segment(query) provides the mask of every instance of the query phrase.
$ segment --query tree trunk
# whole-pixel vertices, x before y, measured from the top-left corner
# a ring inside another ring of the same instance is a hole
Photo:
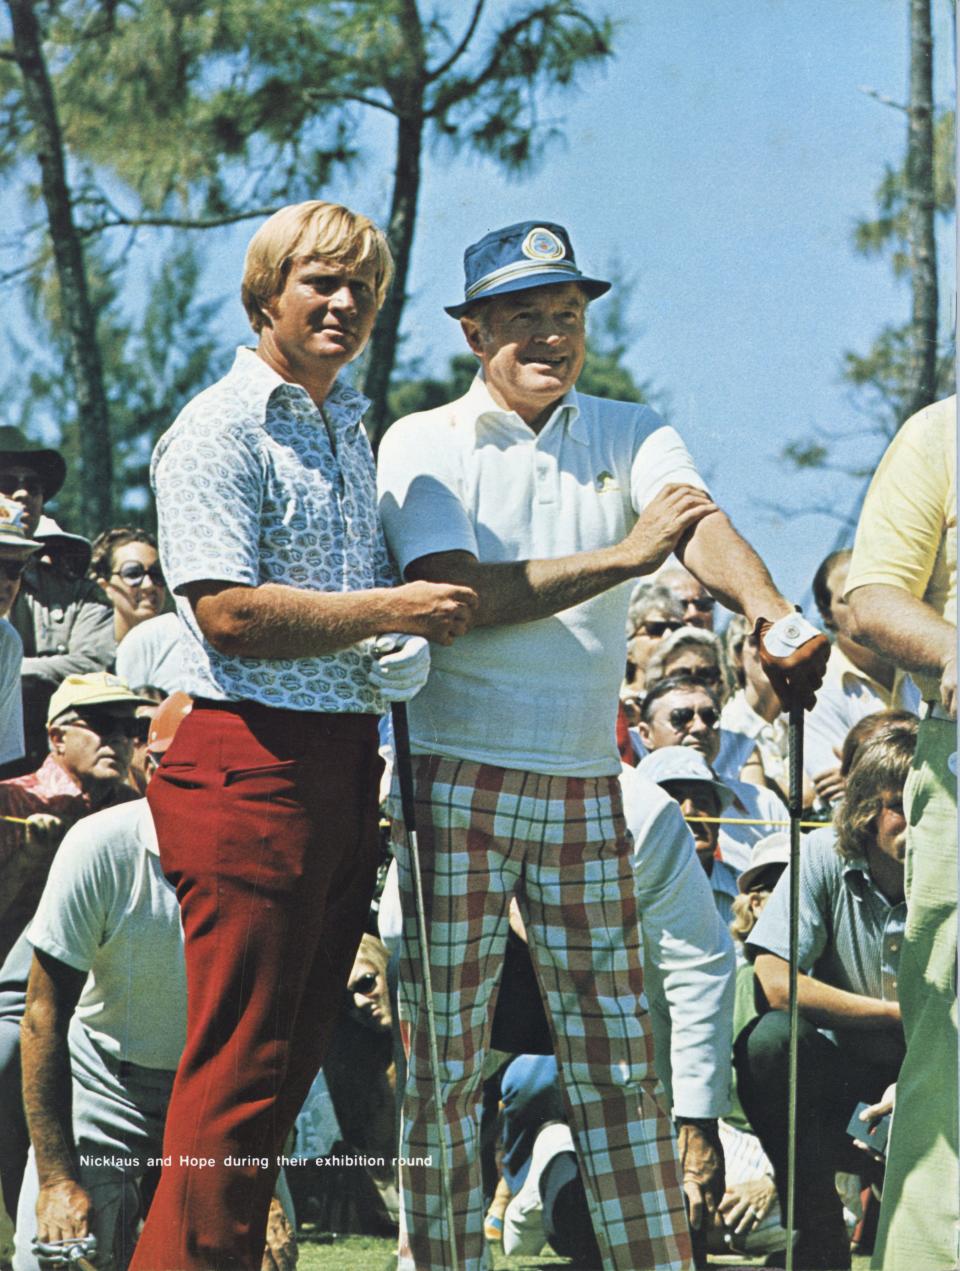
[[[372,401],[366,417],[366,427],[375,453],[389,421],[387,397],[398,345],[412,249],[421,176],[421,156],[424,124],[422,114],[410,116],[403,114],[398,118],[397,155],[392,202],[387,234],[395,262],[395,274],[392,286],[379,315],[370,344],[363,391]]]
[[[366,426],[375,454],[389,422],[387,398],[398,346],[414,235],[421,176],[423,136],[425,124],[424,97],[428,80],[423,25],[416,0],[400,0],[397,15],[397,33],[402,54],[397,74],[389,88],[397,119],[397,144],[393,191],[387,234],[395,263],[395,277],[374,329],[362,389],[372,402],[366,417]]]
[[[910,0],[910,94],[908,112],[908,140],[906,170],[910,260],[912,287],[911,344],[911,372],[906,417],[935,400],[938,328],[938,293],[933,162],[933,118],[931,0]]]
[[[42,38],[32,0],[6,0],[12,18],[14,55],[24,81],[24,102],[36,134],[36,150],[41,172],[41,181],[70,350],[69,362],[76,393],[81,457],[81,482],[86,524],[76,528],[95,533],[112,525],[112,457],[109,418],[94,312],[89,295],[82,244],[73,217],[57,109],[42,46]]]

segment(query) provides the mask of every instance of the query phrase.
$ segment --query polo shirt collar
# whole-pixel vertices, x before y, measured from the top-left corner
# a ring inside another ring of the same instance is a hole
[[[479,430],[484,422],[505,421],[533,436],[532,431],[515,411],[505,409],[494,400],[484,380],[482,371],[478,371],[468,391],[455,405],[455,421],[458,426]],[[589,443],[582,418],[576,389],[571,389],[564,395],[539,435],[541,436],[555,424],[566,426],[570,437],[584,445]]]
[[[257,354],[255,350],[241,345],[236,351],[235,360],[226,378],[235,382],[257,414],[265,418],[270,399],[276,391],[283,388],[292,389],[306,395],[306,389],[300,385],[284,379]],[[323,404],[339,415],[348,417],[351,422],[359,422],[369,404],[369,400],[351,386],[335,381]]]
[[[871,891],[875,894],[891,909],[895,909],[900,902],[891,902],[873,880],[866,858],[858,857],[844,859],[842,872],[845,885],[852,894],[858,901],[862,901],[867,891]]]
[[[828,675],[844,688],[849,680],[866,685],[886,702],[889,707],[893,701],[893,693],[863,671],[856,667],[839,645],[835,643],[832,647],[831,654],[833,665],[828,668]]]

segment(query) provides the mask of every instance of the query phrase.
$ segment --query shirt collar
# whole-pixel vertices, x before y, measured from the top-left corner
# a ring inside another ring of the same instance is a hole
[[[868,862],[862,857],[842,858],[843,862],[842,872],[845,885],[857,900],[862,901],[867,891],[871,891],[877,896],[892,910],[905,902],[891,902],[877,885],[871,875]]]
[[[255,350],[241,345],[236,351],[235,360],[226,378],[235,381],[247,401],[265,418],[270,399],[276,391],[284,388],[294,390],[309,397],[303,386],[284,379],[257,354]],[[370,401],[356,390],[338,380],[334,383],[324,402],[323,406],[339,417],[346,417],[349,422],[359,423]]]
[[[886,702],[889,707],[893,699],[893,693],[853,664],[850,659],[838,644],[834,643],[831,649],[831,656],[827,674],[828,678],[835,680],[842,688],[851,679],[857,683],[866,685]]]
[[[709,882],[714,893],[735,897],[738,893],[738,874],[728,862],[715,858],[709,878]]]
[[[456,426],[479,430],[483,422],[504,421],[532,436],[533,432],[515,411],[505,409],[494,400],[483,378],[482,371],[479,371],[466,394],[454,404],[454,421]],[[586,445],[587,439],[580,412],[579,400],[576,389],[570,389],[556,407],[539,435],[543,434],[554,422],[567,426],[569,435],[574,439]]]

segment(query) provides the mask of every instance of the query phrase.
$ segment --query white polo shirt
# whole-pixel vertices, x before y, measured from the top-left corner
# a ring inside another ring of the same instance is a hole
[[[401,419],[386,434],[379,453],[379,508],[389,547],[401,569],[424,555],[460,549],[487,563],[558,557],[614,545],[629,532],[642,508],[668,483],[706,487],[680,437],[648,407],[568,393],[538,435],[517,414],[498,407],[479,376],[465,396],[447,405]],[[579,605],[538,621],[476,629],[450,647],[431,646],[432,666],[427,686],[408,705],[414,750],[565,777],[616,775],[621,768],[615,741],[615,712],[626,652],[624,624],[632,582],[626,582]]]
[[[175,891],[162,874],[153,821],[146,798],[102,810],[83,819],[69,830],[55,856],[39,906],[27,934],[33,946],[77,970],[89,972],[76,1009],[76,1016],[99,1045],[114,1057],[150,1068],[169,1070],[177,1068],[186,1037],[186,981],[180,913]]]

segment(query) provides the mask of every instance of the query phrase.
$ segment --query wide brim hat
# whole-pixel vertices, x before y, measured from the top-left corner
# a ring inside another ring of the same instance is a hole
[[[539,286],[575,282],[592,300],[610,290],[611,282],[586,276],[578,269],[569,235],[562,225],[545,221],[524,221],[491,232],[467,248],[464,255],[465,294],[462,302],[445,307],[446,314],[458,319],[479,301]]]
[[[637,771],[658,785],[676,781],[703,783],[712,787],[719,801],[721,811],[726,810],[734,801],[734,792],[721,780],[717,778],[700,752],[691,746],[669,746],[656,749],[643,758],[637,766]]]
[[[52,695],[48,706],[47,723],[51,724],[69,710],[81,710],[84,706],[107,705],[156,705],[152,700],[134,693],[125,681],[108,672],[96,672],[80,675],[67,676]]]
[[[42,515],[34,532],[41,545],[54,563],[66,564],[77,577],[82,577],[89,567],[92,555],[92,545],[89,539],[63,530],[56,521],[46,515]]]
[[[44,499],[51,499],[60,491],[66,477],[66,464],[62,455],[56,450],[42,447],[30,441],[17,427],[9,426],[0,426],[0,464],[9,459],[14,458],[36,471],[43,487]]]
[[[789,834],[783,831],[778,831],[759,839],[753,848],[749,867],[740,874],[738,881],[738,890],[745,895],[770,868],[777,866],[785,868],[789,865],[791,851]]]

